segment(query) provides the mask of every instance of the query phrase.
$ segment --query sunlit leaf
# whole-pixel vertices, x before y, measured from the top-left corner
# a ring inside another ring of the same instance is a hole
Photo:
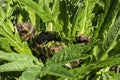
[[[47,12],[49,11],[44,10],[44,7],[38,4],[31,0],[16,0],[19,2],[23,4],[27,7],[31,9],[33,11],[38,15],[39,15],[40,18],[44,21],[52,21],[53,19],[51,13]]]

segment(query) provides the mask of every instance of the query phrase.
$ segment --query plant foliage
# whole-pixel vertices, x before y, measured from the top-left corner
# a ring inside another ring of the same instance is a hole
[[[119,80],[120,70],[120,48],[119,50],[120,44],[120,0],[0,0],[0,79],[3,80]],[[26,39],[22,40],[24,36]]]

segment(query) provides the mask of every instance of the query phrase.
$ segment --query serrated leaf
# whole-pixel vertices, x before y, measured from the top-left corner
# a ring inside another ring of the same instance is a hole
[[[68,71],[73,74],[75,75],[73,76],[77,76],[75,77],[80,76],[81,76],[81,78],[85,76],[87,74],[92,72],[96,70],[98,70],[102,68],[111,67],[115,65],[119,65],[120,63],[120,55],[115,55],[117,56],[113,56],[106,59],[106,60],[95,63],[91,63],[87,65],[83,65],[77,68],[75,68],[71,70]]]
[[[56,15],[56,18],[54,19],[55,29],[53,30],[60,32],[61,35],[62,35],[62,37],[65,37],[66,36],[68,37],[70,33],[70,30],[71,30],[70,28],[71,28],[71,24],[69,20],[68,6],[69,4],[67,4],[67,1],[63,0],[63,1],[60,1],[58,2],[58,0],[56,0],[55,4],[54,4],[53,9],[55,9],[56,12],[56,14],[53,13],[53,16],[55,16]],[[57,9],[59,7],[59,11],[56,9],[56,7],[55,6],[57,6]],[[57,13],[59,14],[58,18],[57,18]],[[59,5],[55,5],[59,3]],[[59,13],[58,12],[59,12]],[[62,32],[61,31],[62,31]]]
[[[22,76],[19,77],[19,80],[36,80],[39,73],[40,74],[39,72],[42,70],[40,69],[44,66],[41,66],[37,67],[31,67],[27,69],[27,70],[22,73]]]
[[[115,65],[119,65],[120,63],[120,55],[116,55],[111,57],[110,57],[104,60],[97,63],[96,62],[96,66],[92,68],[94,68],[107,67],[109,67]]]
[[[116,20],[119,10],[120,4],[119,0],[115,0],[116,1],[113,0],[103,0],[102,3],[103,4],[104,4],[103,10],[104,12],[105,13],[101,12],[103,13],[98,15],[101,15],[98,20],[99,22],[98,23],[98,27],[95,32],[93,38],[94,36],[94,40],[96,36],[96,38],[99,37],[102,39],[106,37],[108,31],[114,24]],[[114,1],[114,3],[112,2]]]
[[[55,21],[58,17],[59,13],[59,0],[53,0],[55,1],[52,9],[52,15],[54,18]]]
[[[26,42],[22,43],[21,39],[20,41],[20,35],[19,37],[18,33],[14,32],[16,33],[14,35],[9,25],[4,22],[3,19],[0,18],[0,32],[1,30],[0,34],[5,37],[9,44],[11,46],[19,53],[28,54],[32,55],[31,51],[28,46]]]
[[[73,24],[72,35],[74,36],[78,30],[78,33],[76,34],[83,35],[87,35],[85,36],[90,35],[92,29],[91,25],[92,27],[92,20],[94,17],[94,13],[92,13],[93,9],[94,9],[95,5],[98,1],[99,0],[84,0],[84,5],[80,5],[77,12],[76,13],[74,17]]]
[[[103,41],[102,46],[103,50],[105,53],[106,54],[115,46],[117,42],[116,41],[118,37],[120,34],[120,15],[119,17],[114,24],[110,29],[107,34],[104,40]]]
[[[36,16],[35,12],[34,12],[31,10],[26,10],[28,11],[30,20],[33,26],[33,28],[36,24]]]
[[[16,61],[27,60],[34,61],[34,60],[38,62],[37,60],[38,59],[33,56],[25,54],[18,54],[13,52],[9,53],[1,51],[0,52],[0,60],[12,61]]]
[[[11,50],[10,46],[7,41],[6,38],[0,38],[0,48],[1,50],[10,52]]]
[[[102,73],[102,79],[105,80],[113,80],[113,78],[107,73]]]
[[[5,13],[2,8],[1,6],[0,9],[0,14],[1,12],[0,17],[4,19],[5,19]]]
[[[33,11],[44,21],[52,21],[53,19],[51,13],[49,13],[49,12],[44,10],[43,6],[40,5],[31,0],[15,0],[23,4],[27,7],[31,9]]]
[[[68,72],[68,70],[58,65],[54,64],[55,65],[47,65],[47,66],[43,68],[42,72],[46,74],[59,76],[61,77],[65,77],[69,78],[74,76]]]
[[[82,76],[84,74],[85,74],[91,70],[94,65],[95,64],[90,64],[88,65],[82,65],[81,67],[75,68],[71,70],[68,71],[73,74],[75,75],[73,76],[79,76],[77,75]]]
[[[14,27],[13,23],[9,20],[7,20],[6,23],[10,28],[13,33],[14,31]]]
[[[101,34],[100,30],[104,27],[103,25],[105,21],[105,19],[108,13],[110,6],[111,1],[109,0],[103,0],[98,3],[101,7],[101,3],[102,5],[103,10],[104,8],[104,13],[100,13],[99,15],[100,15],[98,20],[97,27],[98,27],[94,33],[93,37],[93,41],[94,40],[100,36]],[[103,4],[104,4],[104,5],[103,6]]]
[[[56,53],[51,59],[47,61],[47,64],[52,64],[63,65],[72,61],[79,59],[85,59],[91,56],[87,54],[85,54],[83,53],[87,51],[91,48],[90,45],[78,44],[76,45],[74,45],[63,49]]]
[[[6,7],[6,16],[5,16],[8,20],[10,18],[13,13],[14,9],[15,11],[15,6],[10,7],[12,6],[9,5],[13,5],[12,1],[11,0],[7,0]]]
[[[11,62],[1,65],[0,66],[0,72],[4,72],[17,71],[23,71],[27,68],[35,66],[33,62],[34,61],[28,60],[20,60],[22,61],[17,61]]]
[[[104,13],[102,12],[98,15],[99,17],[98,22],[99,20],[97,27],[98,27],[94,33],[93,38],[94,39],[100,38],[103,42],[101,44],[103,45],[97,45],[99,46],[97,50],[98,51],[94,50],[96,55],[96,58],[98,58],[102,60],[108,57],[108,55],[109,51],[113,50],[116,45],[117,44],[116,39],[119,34],[119,33],[117,34],[116,32],[118,32],[119,29],[116,31],[115,27],[115,26],[119,25],[119,21],[117,21],[117,20],[119,16],[119,10],[120,4],[119,0],[116,0],[113,4],[113,0],[103,0],[102,3],[103,4],[104,4],[103,8],[102,8],[104,12]],[[110,53],[109,55],[111,55],[111,52]],[[102,16],[99,16],[100,14]]]

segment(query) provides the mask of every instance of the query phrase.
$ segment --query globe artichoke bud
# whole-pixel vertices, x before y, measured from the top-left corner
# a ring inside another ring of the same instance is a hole
[[[57,32],[43,32],[39,34],[35,37],[35,40],[32,46],[33,48],[34,55],[38,57],[39,59],[40,57],[44,64],[46,62],[47,58],[49,58],[53,56],[54,54],[55,53],[64,47],[63,43],[61,42],[61,38]]]
[[[90,38],[86,36],[76,36],[76,40],[77,42],[75,43],[89,43],[90,42]]]
[[[22,41],[31,40],[34,36],[35,32],[35,28],[31,26],[33,25],[32,24],[28,22],[24,23],[20,23],[19,25],[18,23],[16,27],[20,36],[22,40]]]
[[[46,46],[46,52],[47,52],[49,57],[51,57],[56,53],[62,49],[66,47],[67,47],[64,43],[59,41],[60,42],[56,41],[58,42],[53,41],[52,42],[48,42]]]

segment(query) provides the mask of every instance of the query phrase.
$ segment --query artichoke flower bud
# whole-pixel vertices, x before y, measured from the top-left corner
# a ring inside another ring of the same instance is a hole
[[[35,32],[35,28],[31,26],[33,25],[32,24],[28,22],[24,23],[20,23],[16,25],[18,26],[16,26],[19,34],[23,42],[24,41],[31,40],[34,36]]]
[[[53,42],[48,42],[46,46],[46,48],[49,54],[48,53],[49,57],[51,57],[56,53],[62,49],[66,47],[67,47],[63,42],[59,42],[51,41]]]
[[[76,39],[77,43],[89,43],[90,41],[90,37],[84,36],[76,36]]]

